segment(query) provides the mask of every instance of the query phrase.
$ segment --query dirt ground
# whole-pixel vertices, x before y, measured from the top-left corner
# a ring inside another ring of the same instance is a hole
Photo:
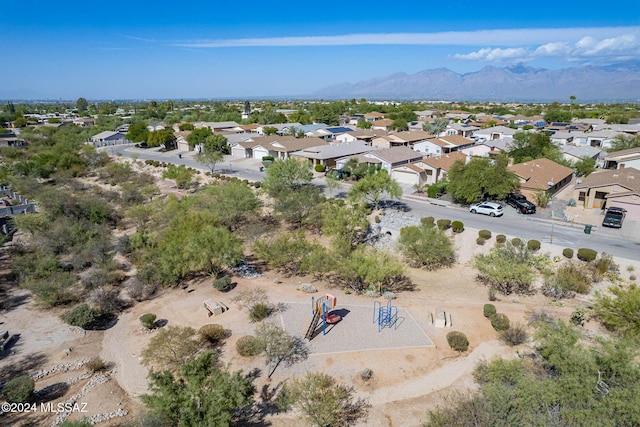
[[[263,372],[255,381],[257,390],[274,391],[290,377],[311,370],[322,371],[354,386],[359,396],[366,398],[372,405],[368,419],[362,426],[420,426],[427,413],[449,391],[475,388],[471,373],[478,362],[499,357],[516,357],[527,345],[513,348],[502,344],[483,313],[483,305],[488,302],[487,288],[476,282],[471,260],[475,253],[489,251],[495,242],[494,236],[483,247],[476,244],[477,230],[469,229],[454,237],[459,259],[454,267],[433,272],[409,268],[409,275],[417,286],[415,291],[399,293],[393,304],[407,311],[436,347],[426,347],[348,351],[314,352],[303,363],[289,367],[278,367],[271,380],[267,380],[263,358],[244,358],[237,355],[234,344],[242,336],[252,334],[255,326],[231,299],[241,290],[258,287],[266,288],[271,303],[308,303],[310,295],[296,289],[302,283],[311,283],[319,290],[317,295],[336,294],[341,305],[373,306],[373,299],[362,296],[348,294],[307,277],[282,277],[270,271],[261,277],[250,279],[233,276],[237,286],[226,294],[213,289],[210,278],[191,281],[187,289],[167,289],[152,300],[139,303],[120,315],[116,322],[105,330],[83,332],[65,325],[59,318],[60,312],[42,310],[35,305],[27,293],[13,288],[8,278],[9,267],[6,253],[0,252],[0,276],[4,293],[0,318],[0,328],[21,336],[13,347],[0,356],[0,379],[5,381],[18,371],[32,372],[57,366],[59,370],[36,380],[36,390],[50,389],[41,400],[63,402],[75,394],[77,402],[86,403],[86,413],[75,412],[69,415],[70,420],[98,414],[118,414],[115,418],[99,423],[106,426],[115,425],[136,415],[142,407],[139,397],[148,391],[147,368],[140,363],[140,354],[155,332],[144,331],[138,318],[145,313],[154,313],[169,325],[190,326],[197,329],[206,324],[217,323],[232,331],[221,353],[222,361],[234,370],[249,371],[256,368]],[[572,299],[556,305],[539,293],[532,296],[502,296],[493,304],[513,322],[525,322],[529,312],[544,309],[550,314],[567,318],[576,306],[585,305],[585,299]],[[52,425],[60,414],[38,412],[0,415],[0,425]],[[446,342],[446,334],[453,330],[464,332],[470,340],[470,349],[462,354],[452,351]],[[265,420],[275,426],[298,426],[301,422],[292,414],[271,414]],[[202,301],[212,299],[228,305],[229,310],[218,316],[208,317]],[[436,328],[431,321],[433,314],[441,311],[451,313],[453,328]],[[108,369],[100,374],[91,374],[84,363],[91,358],[99,356],[108,363]],[[618,258],[622,278],[629,280],[628,265],[640,271],[640,263]],[[543,243],[540,253],[561,256],[562,247]],[[364,383],[358,375],[365,367],[373,370],[373,377]],[[353,339],[364,331],[357,328],[350,328]],[[597,288],[605,288],[607,284],[602,282]],[[280,321],[277,312],[272,320]],[[301,334],[305,325],[299,324]]]

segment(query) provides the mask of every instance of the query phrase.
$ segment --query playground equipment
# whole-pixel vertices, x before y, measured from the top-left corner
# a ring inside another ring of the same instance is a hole
[[[315,299],[313,296],[311,299],[312,311],[309,319],[308,326],[305,331],[304,337],[310,340],[312,339],[317,328],[318,323],[322,320],[322,327],[323,335],[326,335],[326,325],[338,323],[342,319],[340,315],[330,312],[331,309],[335,308],[337,301],[337,297],[327,294],[322,297]]]
[[[378,300],[374,302],[373,319],[373,323],[377,322],[378,328],[378,332],[385,328],[389,328],[393,327],[395,331],[397,329],[398,315],[398,310],[397,306],[392,306],[390,298],[387,302],[386,306],[381,304]]]

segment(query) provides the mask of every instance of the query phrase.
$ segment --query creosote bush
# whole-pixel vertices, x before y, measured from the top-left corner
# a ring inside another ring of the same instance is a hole
[[[503,234],[498,234],[496,237],[496,243],[500,244],[504,244],[506,241],[506,236]]]
[[[513,238],[511,241],[512,245],[516,247],[519,247],[523,245],[522,239],[518,238]]]
[[[509,329],[510,325],[510,323],[508,317],[504,314],[500,313],[496,313],[490,318],[492,326],[496,331],[503,331]]]
[[[485,304],[483,308],[484,317],[489,318],[490,318],[497,313],[497,311],[496,307],[492,304]]]
[[[98,316],[97,312],[87,304],[80,304],[64,314],[63,316],[63,320],[70,325],[75,326],[85,329],[91,326],[96,320]]]
[[[87,364],[86,363],[87,368],[93,372],[97,372],[105,370],[106,366],[106,364],[104,360],[98,357],[91,358]]]
[[[455,233],[461,233],[463,230],[464,232],[464,224],[460,221],[453,221],[451,225],[452,231]]]
[[[508,328],[508,329],[501,331],[500,336],[501,340],[507,344],[513,346],[522,344],[526,341],[528,336],[525,328],[521,323],[516,323]]]
[[[447,340],[451,348],[459,352],[463,352],[468,349],[469,343],[468,339],[465,334],[457,331],[452,331],[447,334]]]
[[[438,219],[436,223],[439,229],[444,230],[446,230],[450,228],[451,226],[451,220],[447,219]]]
[[[536,240],[529,240],[527,243],[527,247],[529,250],[534,252],[539,250],[541,246],[541,245],[540,241]]]
[[[421,224],[426,226],[431,227],[435,225],[435,218],[432,216],[428,216],[430,217],[424,217],[420,219]]]
[[[563,256],[568,259],[572,259],[574,254],[574,253],[573,249],[569,248],[564,248],[562,252]]]
[[[478,234],[480,238],[482,238],[486,240],[490,239],[492,235],[491,231],[487,230],[479,230]]]
[[[271,313],[271,308],[268,304],[262,303],[257,303],[250,307],[249,312],[249,317],[252,322],[258,322],[268,317]]]
[[[218,324],[208,324],[202,326],[198,331],[199,336],[202,342],[212,344],[217,344],[226,337],[226,333],[222,325]]]
[[[139,318],[143,326],[148,329],[152,329],[154,327],[154,323],[157,317],[155,314],[149,313],[145,313],[147,314],[144,314]]]
[[[7,382],[2,389],[2,393],[7,402],[12,403],[23,403],[28,402],[32,399],[35,386],[35,381],[28,375],[21,375]]]
[[[232,289],[232,282],[231,277],[227,276],[221,278],[214,280],[212,286],[216,289],[222,292],[226,292]]]
[[[481,237],[477,237],[479,238],[476,238],[476,243],[479,245],[484,245],[486,241],[486,239]]]
[[[590,262],[596,259],[597,255],[597,251],[587,248],[579,248],[577,252],[577,258],[581,260],[586,262]]]
[[[262,352],[258,341],[256,337],[248,335],[240,338],[236,343],[236,349],[239,355],[245,357],[253,357],[258,355]]]

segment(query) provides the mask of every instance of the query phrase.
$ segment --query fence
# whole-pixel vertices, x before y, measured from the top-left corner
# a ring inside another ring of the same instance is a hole
[[[36,212],[36,205],[12,190],[8,187],[4,186],[0,186],[0,197],[8,196],[10,198],[19,202],[20,203],[16,205],[2,206],[0,203],[0,218],[4,218],[12,215],[21,214],[32,213]],[[0,226],[0,232],[7,235],[9,232],[8,223],[4,220]]]

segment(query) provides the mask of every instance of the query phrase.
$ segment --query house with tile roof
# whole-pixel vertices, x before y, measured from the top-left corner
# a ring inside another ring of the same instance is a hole
[[[367,129],[359,129],[349,132],[341,134],[336,137],[336,142],[340,142],[342,143],[349,142],[353,142],[357,140],[365,142],[371,145],[373,139],[380,136],[384,136],[388,134],[387,131]]]
[[[331,143],[323,145],[305,148],[294,152],[290,154],[291,157],[296,158],[308,159],[313,166],[318,165],[322,165],[328,168],[332,168],[336,167],[336,159],[366,153],[376,149],[361,141],[356,141],[348,143]]]
[[[609,153],[604,159],[604,169],[618,169],[627,168],[631,167],[640,170],[640,147],[632,148]]]
[[[448,124],[443,133],[445,137],[446,136],[450,136],[457,135],[467,138],[471,138],[475,132],[481,129],[481,127],[468,124],[464,123],[453,123],[449,125]]]
[[[147,130],[150,132],[167,129],[169,127],[166,122],[158,121],[154,121],[147,126]]]
[[[328,144],[328,142],[320,138],[313,137],[309,138],[296,138],[292,136],[261,137],[258,144],[252,147],[252,154],[253,158],[260,160],[265,156],[272,156],[276,159],[288,159],[293,152],[302,150],[307,148],[319,146]]]
[[[467,162],[469,158],[467,155],[462,152],[453,152],[448,154],[444,154],[440,156],[424,158],[423,160],[416,162],[416,166],[418,166],[425,170],[427,177],[424,183],[429,185],[434,184],[442,180],[446,179],[448,172],[453,164],[458,161]]]
[[[344,157],[336,160],[336,167],[340,170],[350,158],[354,157],[358,158],[361,163],[378,164],[390,174],[392,174],[392,169],[397,166],[418,161],[422,159],[422,155],[419,153],[407,147],[401,146],[371,151],[355,156]]]
[[[256,132],[261,135],[264,135],[264,128],[269,127],[277,129],[276,134],[281,135],[287,135],[291,133],[291,128],[297,128],[303,125],[300,123],[295,122],[293,123],[287,123],[269,124],[261,125],[256,128]]]
[[[373,123],[378,120],[384,119],[385,117],[386,116],[382,113],[378,112],[372,112],[368,113],[364,113],[364,119],[368,122]]]
[[[381,119],[372,122],[372,126],[371,129],[389,131],[392,124],[393,124],[393,120],[389,119]]]
[[[571,182],[573,176],[574,170],[551,160],[546,158],[541,158],[530,161],[511,165],[507,169],[519,178],[520,184],[520,191],[528,197],[533,198],[537,192],[542,191],[546,192],[550,195],[555,193]]]
[[[473,136],[479,140],[483,140],[488,141],[507,138],[507,137],[512,138],[518,130],[504,126],[495,126],[487,128],[478,130],[473,133]]]
[[[578,179],[574,188],[574,197],[578,204],[587,209],[605,209],[611,207],[620,207],[627,210],[627,217],[631,218],[635,220],[640,220],[640,170],[630,167],[629,168],[606,170],[601,170],[593,173],[586,177]]]

